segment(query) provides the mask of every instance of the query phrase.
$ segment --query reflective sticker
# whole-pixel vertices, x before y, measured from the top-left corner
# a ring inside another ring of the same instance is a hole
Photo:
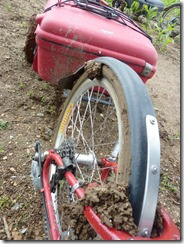
[[[60,124],[59,134],[62,134],[68,120],[68,118],[70,114],[73,107],[73,106],[72,102],[71,105],[70,103],[64,115],[61,125]]]

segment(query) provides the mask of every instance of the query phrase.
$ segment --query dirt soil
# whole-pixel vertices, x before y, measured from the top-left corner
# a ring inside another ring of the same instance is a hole
[[[34,151],[33,146],[36,140],[40,140],[44,150],[49,149],[52,143],[52,136],[62,101],[55,89],[43,81],[32,71],[31,67],[25,60],[23,51],[29,18],[33,14],[42,12],[45,1],[41,0],[39,1],[31,0],[27,1],[19,0],[15,1],[7,0],[0,3],[0,31],[1,29],[0,41],[1,52],[0,61],[0,170],[1,175],[0,182],[0,239],[5,240],[9,239],[14,240],[42,240],[45,238],[42,206],[40,196],[34,189],[30,178],[31,161]],[[158,58],[157,73],[147,84],[154,107],[156,111],[160,129],[161,147],[161,174],[159,200],[161,204],[170,214],[175,224],[180,228],[180,48],[178,44],[174,44],[169,46],[165,52],[158,52]]]

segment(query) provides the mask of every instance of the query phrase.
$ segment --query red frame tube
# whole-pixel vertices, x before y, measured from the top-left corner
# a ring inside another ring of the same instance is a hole
[[[43,180],[44,196],[45,194],[47,212],[50,224],[50,230],[51,238],[54,240],[58,240],[60,239],[60,235],[58,227],[56,221],[52,199],[50,187],[49,178],[48,179],[49,172],[49,168],[52,161],[53,159],[57,164],[59,166],[63,166],[63,163],[61,157],[52,150],[51,150],[47,156],[43,167]]]
[[[146,240],[153,241],[172,240],[180,240],[180,235],[179,231],[168,214],[164,209],[161,209],[164,221],[164,230],[162,234],[158,237],[153,238],[149,238],[137,236],[133,237],[124,231],[120,231],[113,228],[110,228],[103,224],[102,224],[100,219],[90,206],[86,207],[85,208],[84,213],[88,221],[94,229],[103,240]]]
[[[110,169],[111,168],[107,168],[110,167],[112,167],[115,173],[117,173],[117,163],[113,162],[110,162],[105,158],[100,159],[102,160],[102,165],[105,167],[107,167],[105,170],[104,168],[101,174],[101,180],[104,181],[107,179]]]
[[[72,172],[68,171],[65,173],[65,177],[69,184],[73,187],[77,182],[77,181]],[[82,187],[80,187],[76,189],[75,192],[78,198],[80,199],[84,197],[85,191]]]
[[[44,193],[46,201],[46,206],[49,220],[50,224],[50,230],[51,238],[54,240],[58,240],[60,239],[60,235],[56,220],[55,213],[54,215],[54,210],[51,193],[49,180],[48,179],[50,163],[54,160],[56,164],[60,167],[61,167],[65,166],[63,164],[62,158],[56,153],[52,150],[50,150],[48,154],[44,163],[43,170],[43,185]],[[73,174],[69,171],[65,173],[65,177],[69,184],[73,187],[77,182],[77,181]],[[78,187],[75,192],[79,199],[83,197],[85,192],[84,188]]]
[[[164,209],[161,209],[164,221],[164,230],[162,234],[158,237],[152,238],[146,238],[137,236],[133,237],[125,232],[117,230],[116,229],[107,227],[106,225],[102,224],[100,219],[91,207],[87,206],[84,210],[84,213],[88,221],[99,236],[104,240],[151,240],[155,241],[156,240],[180,240],[180,233],[179,231],[168,214]],[[51,194],[49,181],[48,178],[50,164],[54,160],[58,166],[63,167],[63,163],[62,159],[58,154],[51,150],[47,156],[43,168],[43,185],[46,202],[47,211],[50,224],[51,239],[56,240],[60,240],[60,235],[55,216],[54,211]],[[77,179],[75,177],[72,172],[68,171],[65,174],[65,178],[72,187],[77,183]],[[75,190],[75,192],[79,199],[84,198],[85,191],[81,186]],[[115,172],[116,170],[115,165],[107,160],[103,159],[102,164],[107,167],[110,166],[114,167]],[[106,169],[104,175],[104,181],[107,176]]]

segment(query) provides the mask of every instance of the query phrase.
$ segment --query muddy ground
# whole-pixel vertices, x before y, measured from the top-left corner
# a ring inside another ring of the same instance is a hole
[[[5,240],[9,239],[14,240],[40,240],[45,238],[42,210],[42,206],[39,195],[34,190],[30,178],[31,159],[34,153],[33,146],[36,140],[40,140],[44,149],[49,149],[52,143],[51,139],[58,115],[60,106],[62,102],[58,97],[54,88],[44,82],[31,70],[31,66],[25,62],[23,50],[29,17],[33,14],[41,12],[45,1],[39,1],[31,0],[27,1],[19,0],[15,1],[7,0],[0,3],[0,68],[0,120],[1,124],[0,133],[0,172],[1,176],[0,181],[0,239]],[[161,147],[161,176],[159,200],[164,207],[170,214],[175,224],[180,228],[180,49],[179,44],[172,44],[163,52],[159,51],[158,58],[157,72],[153,79],[148,82],[147,86],[156,111],[160,129]]]

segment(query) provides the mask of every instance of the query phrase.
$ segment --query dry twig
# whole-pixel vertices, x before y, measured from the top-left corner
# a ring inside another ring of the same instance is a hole
[[[5,217],[3,216],[4,227],[7,237],[8,240],[11,240],[11,236],[9,230],[7,222]]]

